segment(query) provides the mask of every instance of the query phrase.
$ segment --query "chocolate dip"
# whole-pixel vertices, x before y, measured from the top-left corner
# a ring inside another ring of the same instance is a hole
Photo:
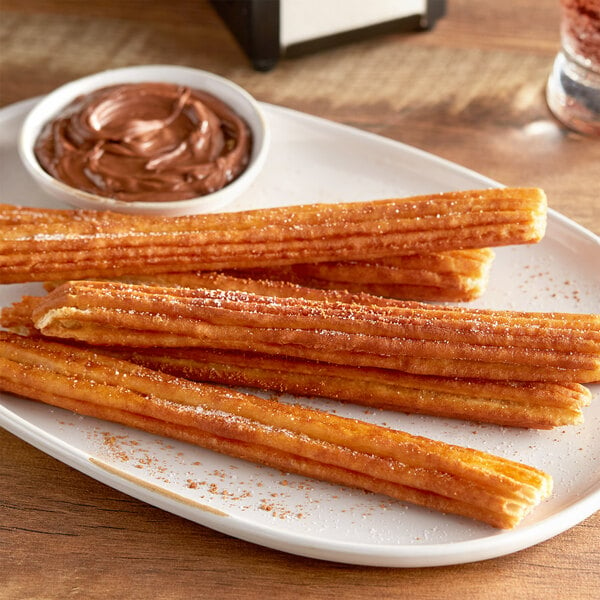
[[[224,103],[208,93],[173,84],[153,83],[138,83],[109,86],[77,98],[44,128],[35,144],[35,154],[42,167],[54,177],[75,188],[103,196],[130,202],[140,201],[157,202],[180,200],[205,195],[220,189],[235,179],[248,165],[251,145],[251,133],[245,122]]]

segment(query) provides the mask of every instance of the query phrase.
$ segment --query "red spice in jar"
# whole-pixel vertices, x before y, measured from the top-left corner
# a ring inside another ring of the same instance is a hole
[[[589,68],[600,71],[600,0],[561,0],[562,18],[562,37],[563,45],[568,53]]]

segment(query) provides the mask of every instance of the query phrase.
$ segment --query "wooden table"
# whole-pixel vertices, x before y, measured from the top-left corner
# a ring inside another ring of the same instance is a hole
[[[187,0],[114,2],[95,0],[84,2],[2,0],[0,16],[0,107],[44,93],[67,81],[108,68],[150,63],[181,64],[217,72],[241,84],[260,100],[291,107],[390,137],[445,157],[509,185],[536,185],[546,189],[552,207],[600,234],[600,142],[564,130],[552,118],[544,102],[544,84],[558,46],[558,10],[552,0],[520,0],[509,2],[450,0],[448,14],[431,33],[391,34],[300,58],[282,60],[272,72],[256,73],[208,2]],[[167,598],[171,597],[236,598],[289,597],[326,598],[544,598],[557,588],[562,598],[596,598],[600,588],[600,514],[557,537],[513,555],[479,563],[430,569],[384,569],[347,566],[296,557],[233,539],[161,511],[115,491],[46,456],[3,430],[0,435],[0,598]]]

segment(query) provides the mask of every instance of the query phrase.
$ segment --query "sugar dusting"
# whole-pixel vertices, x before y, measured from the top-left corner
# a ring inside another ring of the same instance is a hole
[[[115,435],[113,431],[96,428],[89,431],[89,438],[93,442],[99,457],[113,464],[127,465],[131,468],[142,470],[145,476],[170,488],[185,490],[187,496],[198,502],[214,505],[233,505],[242,511],[259,510],[273,518],[284,519],[304,519],[306,511],[304,503],[290,502],[290,490],[303,491],[306,502],[310,502],[310,493],[313,487],[308,480],[291,479],[276,471],[259,465],[251,465],[249,478],[243,474],[238,463],[226,464],[226,459],[219,468],[213,468],[210,463],[193,458],[194,451],[188,452],[178,450],[179,444],[163,438],[153,438],[142,442],[136,437],[136,433]],[[269,486],[255,479],[266,475],[270,479]]]
[[[397,514],[403,514],[408,506],[393,500],[358,490],[350,490],[266,467],[240,461],[228,463],[229,457],[221,457],[215,469],[212,453],[207,452],[209,460],[198,460],[194,448],[190,447],[190,451],[179,450],[181,444],[167,439],[147,435],[142,442],[137,432],[127,433],[117,433],[112,429],[93,427],[87,431],[87,436],[95,449],[95,454],[99,460],[125,469],[129,472],[139,471],[138,475],[170,490],[175,490],[196,502],[222,510],[235,509],[240,512],[250,511],[272,519],[298,521],[315,518],[317,514],[325,512],[328,516],[323,522],[341,518],[351,521],[354,525],[378,518],[381,512],[393,511]],[[377,535],[377,527],[370,527],[372,535]]]

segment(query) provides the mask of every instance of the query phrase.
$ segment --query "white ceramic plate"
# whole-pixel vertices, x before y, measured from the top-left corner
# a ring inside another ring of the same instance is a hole
[[[514,552],[549,538],[578,523],[600,508],[600,388],[593,386],[594,402],[585,412],[585,425],[546,432],[521,430],[373,410],[316,400],[302,401],[337,413],[375,422],[444,441],[474,447],[542,468],[554,476],[556,492],[515,530],[501,531],[459,517],[447,516],[371,494],[330,485],[232,459],[188,445],[84,417],[5,394],[0,396],[0,423],[14,434],[71,466],[127,494],[211,528],[259,544],[300,555],[362,565],[415,567],[453,564],[486,559]],[[498,185],[482,176],[402,144],[288,110],[266,105],[264,109],[274,134],[266,169],[231,210],[289,204],[359,200]],[[597,237],[558,214],[551,211],[546,239],[536,246],[499,249],[489,290],[476,306],[513,309],[600,312],[600,243]],[[16,144],[19,126],[34,100],[0,110],[0,177],[2,202],[46,206],[57,202],[42,195],[18,162]],[[0,285],[0,306],[20,298],[21,294],[40,289],[37,285]]]

